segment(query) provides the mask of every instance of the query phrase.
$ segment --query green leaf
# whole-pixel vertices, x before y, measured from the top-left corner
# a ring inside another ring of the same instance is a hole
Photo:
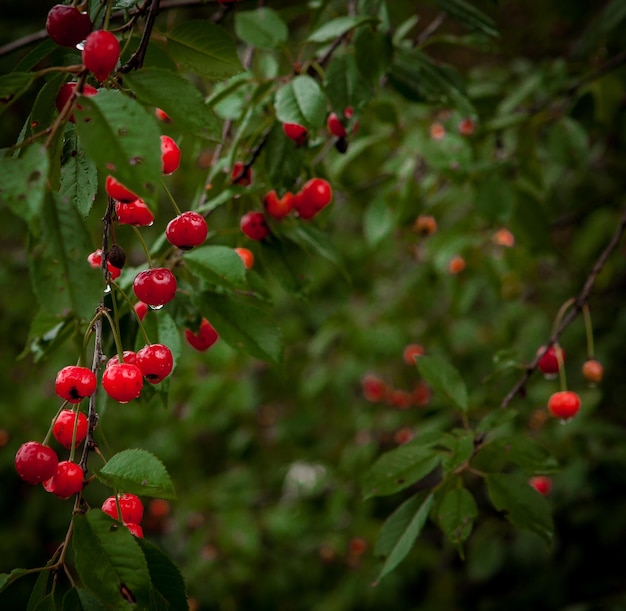
[[[74,515],[74,530],[72,541],[75,557],[75,568],[84,586],[110,607],[118,609],[148,608],[150,585],[150,576],[145,558],[136,540],[126,527],[98,509],[91,509],[87,513]]]
[[[34,606],[33,611],[55,611],[57,608],[55,601],[54,594],[50,593],[39,600],[35,607]]]
[[[244,70],[238,57],[235,42],[225,30],[219,26],[208,21],[198,21],[184,22],[175,27],[167,36],[168,48],[173,58],[184,68],[210,79],[224,79],[238,74]]]
[[[419,372],[434,392],[451,401],[458,408],[464,412],[468,411],[468,398],[466,386],[457,370],[447,361],[442,358],[435,356],[422,356],[415,360]]]
[[[490,499],[494,507],[499,511],[504,512],[508,520],[517,527],[528,530],[537,534],[548,543],[552,540],[554,527],[548,503],[543,495],[537,493],[528,483],[528,478],[517,474],[490,474],[485,478]]]
[[[66,205],[73,205],[83,217],[87,218],[95,199],[98,189],[98,175],[96,166],[90,158],[86,155],[74,129],[67,129],[65,136],[61,174],[60,202]]]
[[[308,42],[319,43],[324,43],[329,42],[345,34],[351,30],[367,23],[374,23],[378,21],[376,18],[360,15],[362,16],[345,16],[336,18],[326,23],[310,34],[307,38]]]
[[[76,127],[84,149],[104,175],[110,174],[138,196],[153,201],[161,176],[160,132],[155,117],[147,112],[137,101],[117,91],[104,90],[91,97],[79,96],[79,105],[74,112],[76,119]]]
[[[305,299],[307,290],[307,268],[305,262],[310,264],[310,260],[298,245],[289,239],[267,241],[260,253],[260,258],[264,270],[268,270],[286,291],[301,299]]]
[[[107,611],[108,607],[89,591],[83,588],[74,588],[69,590],[63,599],[63,611]]]
[[[383,496],[392,494],[404,489],[428,475],[437,468],[441,460],[441,456],[436,450],[424,447],[417,442],[403,445],[384,454],[377,460],[366,475],[363,484],[365,500],[375,496]]]
[[[535,441],[528,437],[519,435],[509,435],[511,436],[501,437],[490,443],[496,453],[500,454],[502,458],[515,464],[523,469],[528,473],[536,474],[543,473],[553,473],[558,470],[558,463],[546,448],[542,447]]]
[[[280,187],[291,187],[300,174],[302,169],[306,147],[298,148],[292,140],[286,137],[279,122],[275,122],[266,142],[264,155],[265,167],[269,176],[270,182],[277,191],[281,194]]]
[[[205,104],[202,94],[193,84],[179,74],[160,68],[145,68],[124,76],[124,83],[132,89],[139,101],[164,110],[178,128],[198,135],[215,139],[220,137],[221,129],[218,119],[211,109]],[[174,97],[171,92],[177,92]]]
[[[478,514],[477,506],[473,496],[465,487],[449,490],[445,495],[438,507],[437,519],[442,530],[446,535],[453,545],[458,545],[468,538],[473,528],[474,519]]]
[[[25,611],[35,611],[38,607],[40,602],[45,598],[48,587],[49,579],[51,575],[51,571],[47,570],[43,570],[39,574],[31,591],[27,606]],[[47,565],[51,564],[50,560]]]
[[[196,276],[210,283],[232,289],[244,287],[246,282],[245,268],[241,259],[232,248],[219,245],[207,245],[196,248],[185,253],[184,258],[185,263],[191,273]]]
[[[380,243],[384,238],[388,237],[395,227],[396,220],[395,215],[390,209],[384,197],[379,197],[368,205],[363,216],[363,229],[365,238],[369,246],[373,247]]]
[[[586,54],[595,46],[602,41],[606,35],[621,25],[626,18],[626,4],[621,0],[613,0],[604,6],[602,10],[589,24],[578,43],[576,50],[577,54]]]
[[[399,565],[409,553],[425,524],[434,501],[434,495],[421,492],[406,501],[396,509],[394,513],[388,518],[383,526],[376,544],[375,554],[387,558],[376,580],[376,584]]]
[[[498,37],[500,35],[492,18],[464,0],[437,0],[437,2],[442,9],[470,28],[492,37]]]
[[[385,33],[378,30],[372,30],[368,28],[360,28],[355,34],[354,42],[356,63],[362,77],[372,84],[377,84],[382,76],[385,74],[391,64],[393,53],[393,47],[391,38]]]
[[[516,192],[509,179],[501,172],[491,172],[479,183],[474,200],[477,211],[487,220],[494,223],[505,223],[509,221],[516,202]]]
[[[276,363],[280,362],[283,350],[282,337],[280,330],[275,323],[267,319],[264,312],[250,299],[238,299],[210,293],[205,293],[194,299],[202,315],[206,317],[215,328],[221,338],[234,348],[243,350],[256,358]]]
[[[89,231],[84,221],[75,207],[66,205],[54,198],[48,198],[40,219],[40,241],[32,246],[29,255],[29,261],[34,292],[43,311],[49,314],[59,315],[63,313],[74,312],[79,318],[88,319],[92,317],[101,297],[103,289],[102,274],[88,264],[86,258],[93,249]]]
[[[151,594],[152,598],[150,609],[186,609],[188,605],[186,590],[184,580],[178,568],[170,558],[157,547],[144,539],[137,539],[146,559],[150,576],[153,586]]]
[[[327,70],[324,88],[333,108],[342,113],[347,106],[354,107],[364,106],[372,95],[372,89],[359,72],[354,55],[345,55],[335,58]]]
[[[20,96],[26,92],[35,79],[35,74],[26,72],[14,72],[0,77],[0,115],[16,101]]]
[[[17,568],[8,573],[4,573],[0,574],[0,593],[4,590],[10,585],[15,582],[19,578],[32,573],[32,570],[26,569]]]
[[[319,85],[312,77],[301,75],[291,80],[277,91],[275,101],[275,109],[277,118],[284,123],[297,123],[308,128],[318,128],[323,125],[326,115],[326,101]]]
[[[500,427],[510,424],[518,415],[517,410],[510,408],[504,409],[495,409],[481,420],[476,427],[476,432],[484,434],[488,433]]]
[[[2,178],[0,185],[0,202],[10,208],[12,212],[27,222],[32,232],[36,229],[44,199],[49,168],[49,161],[46,149],[42,146],[32,146],[26,149],[21,158],[7,157],[0,159],[0,174]]]
[[[27,137],[39,132],[51,125],[57,110],[55,102],[62,84],[66,82],[68,76],[64,73],[58,73],[50,76],[48,80],[39,91],[31,110],[29,126],[26,135]]]
[[[138,495],[171,499],[176,497],[172,482],[162,462],[152,454],[142,449],[128,449],[115,454],[102,469],[96,470],[96,477],[105,484],[119,491],[133,493]]]
[[[238,11],[235,15],[235,32],[240,39],[251,46],[264,49],[272,49],[281,47],[287,40],[288,36],[288,29],[286,24],[275,10],[266,7],[262,7],[255,10],[247,11]]]
[[[445,434],[440,443],[450,451],[449,455],[444,457],[442,461],[442,465],[445,473],[453,472],[459,467],[468,461],[471,457],[474,451],[474,432],[462,430],[456,434]]]

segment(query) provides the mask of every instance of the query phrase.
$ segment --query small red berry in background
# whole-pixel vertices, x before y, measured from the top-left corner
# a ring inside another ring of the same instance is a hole
[[[562,363],[565,363],[566,357],[565,351],[559,346],[552,344],[545,352],[538,362],[537,365],[539,369],[544,375],[553,376],[559,372],[559,357],[556,350],[560,350],[560,358]],[[545,349],[544,345],[537,350],[537,354],[542,353]]]
[[[248,248],[238,247],[233,250],[239,255],[243,262],[245,269],[251,269],[254,265],[254,254]]]
[[[88,421],[86,415],[81,412],[74,412],[73,410],[63,409],[60,413],[53,426],[53,435],[60,444],[67,449],[71,448],[75,425],[76,425],[75,447],[80,445],[87,435],[88,429]]]
[[[282,128],[285,135],[289,138],[299,147],[305,144],[307,140],[308,136],[308,130],[303,126],[299,124],[295,123],[283,123]]]
[[[515,245],[515,240],[514,236],[511,231],[506,228],[500,228],[493,234],[492,239],[493,244],[500,246],[511,248]]]
[[[338,138],[345,138],[347,134],[346,130],[344,126],[338,117],[336,113],[331,112],[327,119],[327,128],[330,134]]]
[[[309,220],[312,218],[332,201],[333,194],[331,185],[326,180],[319,178],[312,178],[304,184],[302,188],[294,198],[293,202],[293,206],[299,217],[305,220]]]
[[[231,174],[231,183],[244,186],[248,186],[252,183],[253,175],[252,168],[247,166],[247,169],[242,161],[238,161],[234,163]]]
[[[142,199],[137,199],[131,202],[116,202],[115,207],[115,211],[118,223],[122,225],[145,226],[150,226],[154,221],[154,215]]]
[[[585,379],[591,383],[594,384],[598,383],[602,380],[604,372],[604,367],[598,360],[594,359],[589,359],[583,363],[582,370],[582,374]]]
[[[424,355],[425,352],[423,347],[419,344],[409,344],[404,348],[403,353],[403,358],[404,362],[408,365],[415,365],[415,359],[416,357]]]
[[[279,198],[275,190],[272,190],[264,196],[263,205],[268,214],[277,220],[280,220],[286,217],[290,213],[293,208],[294,195],[290,192],[286,192],[281,199]]]
[[[140,396],[143,385],[143,375],[137,364],[125,363],[115,363],[106,368],[102,376],[102,384],[104,389],[110,397],[120,403],[126,403]]]
[[[165,123],[171,123],[172,121],[168,114],[166,112],[159,108],[155,108],[155,115],[158,120]]]
[[[165,231],[166,239],[173,245],[184,250],[188,250],[203,243],[208,235],[208,227],[205,218],[199,213],[192,211],[186,211],[169,221]]]
[[[124,523],[124,526],[126,526],[133,536],[140,538],[144,538],[143,530],[141,526],[141,525],[134,523]]]
[[[452,275],[458,274],[464,270],[466,266],[466,263],[463,257],[459,255],[454,255],[449,261],[447,266],[448,272]]]
[[[58,461],[58,457],[54,449],[35,441],[28,441],[20,446],[15,457],[15,468],[20,478],[30,484],[34,485],[50,479],[56,472]]]
[[[91,266],[95,269],[101,269],[102,263],[102,252],[100,248],[88,255],[87,260]],[[121,269],[114,266],[107,260],[107,268],[110,275],[111,279],[115,280],[117,278],[121,275]]]
[[[97,380],[95,374],[89,368],[77,366],[66,366],[57,373],[55,384],[55,390],[58,396],[71,403],[79,403],[83,399],[90,396],[96,390]]]
[[[105,189],[109,197],[120,202],[130,203],[138,199],[138,196],[128,189],[113,177],[114,176],[108,175],[105,181]]]
[[[170,137],[166,135],[161,135],[160,139],[161,141],[161,151],[162,173],[166,175],[169,175],[176,171],[180,165],[181,153],[180,149],[174,140]]]
[[[67,499],[81,491],[84,486],[84,473],[81,467],[77,464],[71,461],[67,460],[58,463],[56,470],[53,476],[42,484],[45,490],[52,493],[60,499]]]
[[[354,537],[349,541],[348,546],[348,551],[351,555],[358,556],[362,556],[366,551],[368,547],[368,543],[364,538],[360,537]]]
[[[160,382],[171,373],[174,365],[173,357],[169,348],[163,344],[150,344],[139,350],[136,354],[136,363],[143,375],[150,383],[155,384]]]
[[[207,350],[218,340],[219,336],[215,329],[206,318],[203,318],[200,324],[198,331],[195,333],[189,329],[185,329],[185,333],[184,333],[186,341],[195,349],[202,352]]]
[[[433,216],[429,215],[419,215],[415,220],[413,226],[413,230],[424,237],[432,236],[437,230],[437,222]]]
[[[429,131],[431,139],[436,140],[442,140],[446,134],[446,130],[442,124],[438,122],[435,122],[430,126]]]
[[[414,404],[418,407],[422,407],[426,406],[430,402],[431,396],[431,389],[425,381],[421,380],[416,383],[412,393],[413,399]]]
[[[581,402],[579,397],[574,391],[560,391],[551,395],[548,402],[548,410],[552,416],[563,419],[569,419],[575,416],[578,412],[581,406]]]
[[[475,131],[476,125],[475,121],[470,118],[465,118],[460,121],[458,126],[458,130],[461,135],[466,136],[472,135]]]
[[[545,496],[549,495],[553,487],[553,483],[550,477],[546,476],[534,476],[529,479],[529,483],[536,491]]]
[[[133,307],[136,314],[140,321],[143,321],[148,311],[149,307],[147,304],[141,301],[138,301]]]
[[[390,389],[387,393],[385,398],[388,404],[392,406],[402,410],[407,409],[411,407],[413,403],[413,399],[412,394],[406,391],[397,389]]]
[[[399,445],[402,445],[414,439],[415,435],[414,431],[408,427],[404,427],[397,430],[394,434],[394,442]]]
[[[137,298],[152,307],[159,307],[169,302],[174,298],[177,288],[177,283],[174,274],[168,268],[152,268],[138,273],[133,282],[133,289]]]
[[[121,511],[121,521],[125,523],[138,524],[142,521],[144,510],[143,504],[139,497],[131,493],[123,493],[118,496],[119,507]],[[116,520],[120,520],[115,494],[105,499],[101,507],[102,511]]]
[[[170,504],[167,500],[163,499],[153,499],[149,502],[148,509],[148,514],[152,517],[158,519],[162,519],[166,517],[170,514]]]
[[[65,107],[70,97],[74,96],[77,84],[76,82],[71,82],[63,85],[59,91],[55,103],[58,111],[61,112]],[[97,89],[89,85],[85,84],[82,91],[82,95],[89,97],[98,93]],[[69,122],[75,123],[75,118],[72,113],[69,118]],[[81,109],[81,106],[77,104],[77,108]]]
[[[267,224],[265,217],[262,212],[252,211],[243,215],[240,221],[240,227],[243,233],[251,239],[256,240],[262,240],[270,234],[270,230]]]
[[[58,4],[51,8],[47,15],[46,24],[46,30],[51,39],[58,45],[68,47],[74,47],[88,36],[92,29],[92,23],[87,13],[82,13],[74,6]]]
[[[102,81],[106,80],[117,64],[120,54],[120,45],[115,35],[108,31],[104,30],[98,30],[91,33],[86,37],[82,54],[82,58],[84,66],[93,73],[98,80]]]
[[[383,380],[378,376],[374,374],[365,374],[361,379],[361,386],[363,395],[366,400],[370,402],[380,402],[384,400],[388,392],[387,386]]]

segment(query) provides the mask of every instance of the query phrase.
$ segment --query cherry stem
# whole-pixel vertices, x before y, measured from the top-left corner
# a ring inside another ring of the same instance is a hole
[[[177,215],[181,215],[182,213],[180,209],[170,191],[163,180],[163,179],[160,180],[161,184],[163,188]]]
[[[120,338],[119,333],[119,329],[116,323],[107,311],[102,312],[104,316],[108,320],[113,336],[117,354],[120,362],[123,362],[123,349]]]
[[[557,360],[559,373],[559,379],[560,383],[561,391],[567,391],[567,379],[564,364],[563,356],[563,352],[558,342],[554,343],[555,348],[555,352]]]
[[[121,289],[118,284],[114,283],[115,288],[119,292],[130,307],[131,310],[134,314],[137,321],[139,327],[147,343],[149,344],[151,343],[149,337],[141,319],[134,307],[134,305],[131,300],[126,293],[126,292]]]
[[[126,63],[118,71],[123,74],[142,67],[145,57],[154,23],[159,12],[160,0],[151,0],[146,19],[146,22],[144,31],[137,49]]]
[[[150,252],[144,239],[141,233],[137,227],[133,225],[132,227],[143,249],[146,256],[147,262],[149,267],[152,268],[153,266],[151,257]]]
[[[564,315],[569,308],[575,304],[575,298],[571,298],[564,302],[558,311],[554,321],[552,331],[552,335],[554,335],[559,327]]]
[[[590,311],[588,304],[583,305],[583,314],[586,334],[587,348],[588,359],[593,359],[595,354],[594,344],[593,329]]]

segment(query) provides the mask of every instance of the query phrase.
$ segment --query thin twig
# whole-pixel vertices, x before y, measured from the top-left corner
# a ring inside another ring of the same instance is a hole
[[[154,24],[159,11],[160,0],[152,0],[147,15],[145,27],[139,45],[137,49],[126,63],[119,70],[120,73],[127,73],[133,70],[141,68],[143,64]]]
[[[574,300],[573,305],[563,317],[560,323],[546,343],[543,350],[539,351],[533,360],[527,367],[524,374],[503,399],[500,406],[504,408],[508,406],[515,396],[523,392],[528,381],[537,368],[539,361],[551,345],[556,344],[562,334],[583,309],[588,300],[597,277],[611,253],[617,248],[626,229],[626,209],[624,209],[619,224],[610,240],[596,261],[579,294]]]
[[[416,46],[420,46],[429,39],[444,22],[446,18],[446,12],[440,12],[416,39]]]

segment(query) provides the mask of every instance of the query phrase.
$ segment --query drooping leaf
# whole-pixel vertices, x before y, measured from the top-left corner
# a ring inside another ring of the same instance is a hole
[[[350,55],[345,55],[335,59],[327,70],[324,88],[333,108],[342,114],[346,107],[364,106],[373,93],[369,84],[363,77],[357,66],[354,56]]]
[[[491,443],[495,452],[501,455],[502,459],[517,465],[523,469],[528,473],[554,473],[558,468],[558,464],[556,460],[549,451],[531,438],[519,435],[510,435],[498,438]]]
[[[468,400],[467,389],[464,382],[459,373],[449,362],[438,356],[422,356],[415,360],[418,370],[425,380],[435,393],[450,400],[455,406],[464,412],[468,410]]]
[[[442,459],[442,464],[443,468],[446,473],[454,472],[459,467],[470,459],[474,451],[474,432],[462,430],[456,434],[447,434],[443,435],[440,444],[449,449],[449,454]]]
[[[365,210],[363,217],[363,228],[365,239],[370,246],[375,246],[392,232],[395,226],[395,216],[387,203],[383,197],[379,197],[370,203]]]
[[[284,123],[297,123],[308,128],[318,128],[323,125],[326,113],[326,102],[320,86],[312,77],[301,75],[291,80],[280,88],[276,93],[275,108],[277,118]]]
[[[26,92],[36,77],[33,73],[23,72],[13,72],[0,77],[0,115],[16,101],[20,96]]]
[[[286,42],[288,37],[288,27],[276,11],[267,7],[261,7],[255,10],[245,11],[238,11],[235,15],[235,32],[240,39],[251,46],[264,49],[271,49],[278,48]]]
[[[184,254],[185,263],[191,273],[207,282],[232,289],[244,287],[246,283],[245,268],[239,255],[231,248],[219,245],[208,245],[198,247]]]
[[[301,172],[304,156],[305,148],[298,148],[292,140],[286,137],[279,122],[276,122],[272,128],[266,141],[264,158],[265,164],[271,183],[277,192],[281,192],[281,187],[292,187]]]
[[[39,574],[31,591],[27,606],[25,611],[35,611],[40,603],[46,596],[51,575],[51,571],[47,570],[43,570]]]
[[[374,23],[378,20],[368,16],[360,15],[358,16],[348,16],[338,17],[324,24],[310,34],[307,41],[317,43],[324,43],[329,42],[345,34],[355,28],[368,23]]]
[[[459,488],[454,488],[448,491],[438,506],[437,519],[442,530],[454,545],[459,545],[468,538],[472,531],[474,520],[478,514],[477,506],[474,498],[470,491],[463,487]]]
[[[61,85],[67,80],[67,75],[63,73],[59,73],[51,76],[39,91],[31,109],[30,120],[26,137],[31,136],[50,126],[57,111],[55,102]]]
[[[514,525],[520,528],[532,531],[540,536],[546,543],[550,543],[554,530],[552,517],[546,498],[529,485],[527,477],[517,474],[508,474],[496,473],[489,475],[485,478],[490,499],[496,509],[505,513],[506,518]]]
[[[67,592],[63,599],[63,611],[107,611],[107,606],[88,590],[81,588],[73,588]]]
[[[33,570],[18,568],[12,570],[8,573],[4,573],[0,574],[0,592],[1,592],[18,579],[24,576],[32,573]]]
[[[218,119],[210,108],[205,104],[202,94],[193,84],[179,74],[160,68],[144,68],[124,76],[124,83],[130,87],[141,102],[157,107],[165,111],[178,128],[209,138],[219,138],[221,131]],[[175,97],[171,92],[176,92]]]
[[[372,30],[368,28],[359,28],[355,34],[355,39],[354,39],[356,64],[362,77],[372,84],[377,84],[382,76],[385,74],[391,63],[393,54],[393,50],[392,41],[389,35],[379,30]]]
[[[487,175],[479,184],[476,192],[475,203],[477,211],[485,217],[489,222],[508,223],[516,202],[516,192],[509,179],[503,173],[497,172],[492,172]]]
[[[223,28],[208,21],[198,20],[184,22],[176,26],[167,36],[168,48],[172,56],[182,67],[205,77],[218,80],[227,78],[238,74],[244,70],[238,57],[234,40]]]
[[[172,499],[176,497],[172,482],[163,463],[151,453],[141,449],[127,449],[116,454],[109,460],[103,468],[95,471],[96,477],[105,484],[122,492],[129,492],[137,495]]]
[[[376,584],[385,576],[395,569],[409,553],[425,524],[434,501],[434,494],[423,491],[410,498],[397,508],[384,524],[376,544],[375,554],[387,558],[376,580]]]
[[[160,132],[154,116],[150,114],[135,100],[118,91],[104,90],[91,97],[79,96],[79,101],[75,111],[76,127],[82,144],[86,152],[96,164],[104,176],[111,174],[126,187],[144,199],[153,200],[161,175]]]
[[[136,540],[127,528],[98,509],[92,509],[83,514],[79,514],[74,517],[74,530],[72,541],[76,570],[84,587],[109,606],[118,609],[148,608],[151,583],[147,564],[143,553]]]
[[[499,37],[499,32],[493,19],[465,0],[437,0],[437,2],[442,9],[457,19],[465,25],[490,37]]]

